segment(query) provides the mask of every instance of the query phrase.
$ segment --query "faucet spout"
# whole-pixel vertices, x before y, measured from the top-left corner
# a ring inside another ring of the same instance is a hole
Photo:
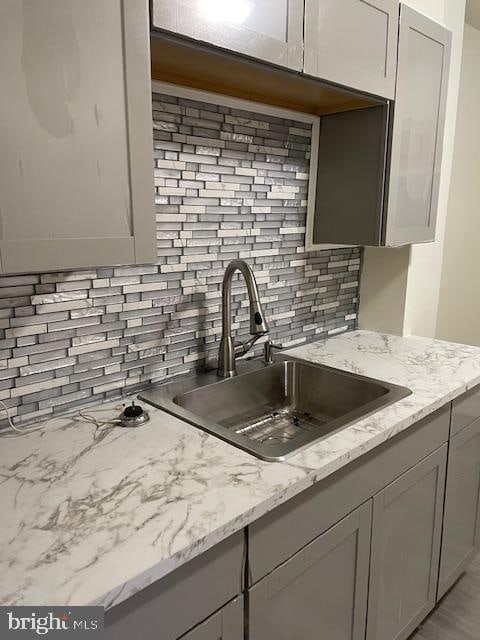
[[[217,376],[228,378],[236,375],[236,365],[235,360],[237,356],[245,354],[257,340],[268,332],[269,328],[263,313],[257,285],[254,274],[250,266],[244,260],[234,260],[227,266],[224,276],[222,287],[222,335],[219,348],[218,367]],[[250,333],[253,337],[244,344],[235,346],[232,335],[232,314],[231,291],[232,278],[236,271],[240,271],[245,279],[249,299],[250,315]]]

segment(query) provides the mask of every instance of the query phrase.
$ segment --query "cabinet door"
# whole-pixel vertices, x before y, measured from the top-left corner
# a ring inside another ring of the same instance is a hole
[[[149,57],[148,0],[52,0],[48,2],[3,0],[0,9],[0,75],[2,79],[0,150],[0,253],[3,272],[27,272],[155,261],[155,225],[153,205],[152,133]]]
[[[407,638],[435,605],[436,596],[443,508],[447,445],[442,447],[403,475],[374,497],[373,510],[372,545],[367,640],[403,640]]]
[[[244,621],[243,596],[241,596],[226,605],[219,611],[185,635],[181,637],[181,640],[244,640]]]
[[[364,640],[365,628],[371,522],[371,500],[311,543],[255,585],[249,591],[249,637],[255,640],[291,640],[296,637],[305,640],[317,640],[321,637],[330,640]]]
[[[305,9],[305,58],[304,71],[308,74],[370,93],[390,98],[394,98],[399,6],[399,0],[312,0],[306,0]]]
[[[170,31],[279,65],[300,71],[303,64],[303,0],[238,0],[234,2],[221,0],[153,0],[152,22],[154,27]]]
[[[391,145],[390,175],[385,240],[387,246],[396,246],[413,243],[434,241],[435,235],[443,142],[450,55],[451,32],[405,5],[402,5],[401,12],[396,94]]]
[[[438,598],[442,597],[458,578],[476,554],[480,545],[480,419],[467,427],[451,440],[449,451],[445,503],[444,524],[441,559]]]

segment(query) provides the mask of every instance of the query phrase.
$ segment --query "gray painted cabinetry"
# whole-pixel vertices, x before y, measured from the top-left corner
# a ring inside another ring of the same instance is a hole
[[[308,74],[366,92],[394,99],[395,81],[399,4],[397,0],[324,0],[305,0],[305,58],[304,71]]]
[[[209,618],[182,637],[181,640],[244,640],[244,610],[243,597],[239,596]]]
[[[386,150],[389,126],[389,107],[385,105],[321,116],[320,120],[317,171],[315,184],[310,184],[310,189],[315,189],[314,207],[310,208],[308,213],[307,248],[320,246],[324,243],[333,243],[356,244],[365,246],[382,244],[382,233],[385,183],[387,179],[386,162]]]
[[[451,32],[407,6],[402,4],[400,23],[396,98],[394,110],[391,146],[390,173],[385,236],[385,245],[395,246],[418,242],[434,241],[435,235],[443,143],[450,56]]]
[[[245,550],[243,532],[238,532],[216,546],[120,604],[108,610],[105,617],[105,640],[131,640],[135,638],[157,638],[163,640],[177,640],[184,637],[189,640],[243,640],[243,598],[238,597],[242,590]]]
[[[475,387],[458,398],[453,401],[452,406],[451,433],[452,437],[479,418],[480,418],[480,387]]]
[[[229,2],[185,0],[152,0],[152,23],[154,28],[162,29],[275,64],[301,71],[303,66],[303,0],[252,0],[248,2]]]
[[[113,0],[106,2],[91,0],[57,0],[47,3],[4,0],[0,8],[0,72],[2,83],[0,147],[0,272],[29,272],[155,261],[155,224],[153,206],[152,142],[148,4],[146,0]]]
[[[317,248],[326,243],[395,246],[434,241],[435,235],[443,144],[451,39],[450,31],[402,3],[401,8],[395,102],[390,105],[390,113],[378,106],[321,117],[316,192],[308,213],[307,228],[307,249]]]
[[[289,640],[296,635],[306,640],[318,638],[319,629],[330,640],[359,640],[364,638],[368,599],[368,617],[367,640],[405,640],[435,605],[442,522],[447,448],[446,444],[379,492],[373,499],[373,526],[371,500],[366,503],[312,542],[253,586],[249,593],[250,612],[249,619],[251,637],[257,640]]]
[[[305,640],[316,640],[321,636],[333,640],[363,640],[365,636],[365,623],[368,585],[371,515],[371,500],[312,542],[250,589],[249,596],[249,637],[253,640],[291,640],[296,637]]]
[[[443,510],[447,445],[443,446],[392,483],[374,497],[372,537],[372,545],[367,640],[405,640],[435,606]]]
[[[382,490],[390,483],[416,465],[448,440],[450,413],[448,405],[432,414],[401,434],[359,458],[328,478],[314,485],[294,498],[281,505],[250,525],[248,529],[249,547],[249,573],[251,584],[255,583],[291,557],[299,550]]]
[[[395,92],[395,81],[399,4],[398,0],[309,0],[302,0],[252,0],[248,2],[221,2],[210,0],[152,0],[152,26],[164,30],[298,71],[358,90],[392,99]]]
[[[480,548],[480,417],[452,438],[449,449],[448,468],[445,503],[444,525],[438,596],[442,597],[458,578],[468,565]]]
[[[450,419],[450,404],[414,426],[268,514],[249,527],[249,573],[252,583],[249,592],[251,638],[293,638],[296,623],[299,637],[317,638],[320,632],[330,639],[367,638],[371,640],[399,640],[405,638],[435,605],[441,536],[447,448]],[[355,584],[362,590],[354,596],[352,590]],[[354,547],[353,531],[359,531]],[[310,548],[319,549],[316,553],[306,553]]]

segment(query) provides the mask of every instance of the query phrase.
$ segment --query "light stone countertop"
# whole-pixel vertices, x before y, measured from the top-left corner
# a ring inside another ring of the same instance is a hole
[[[27,435],[7,434],[0,436],[0,512],[3,520],[0,530],[0,605],[73,605],[100,604],[110,608],[165,575],[300,492],[385,441],[480,382],[480,348],[415,337],[403,338],[362,331],[355,331],[289,350],[290,355],[410,387],[414,394],[350,426],[284,462],[272,463],[261,461],[151,406],[151,420],[147,426],[136,429],[96,427],[70,415],[50,420],[45,428]],[[120,400],[85,410],[101,419],[113,418],[122,409]]]

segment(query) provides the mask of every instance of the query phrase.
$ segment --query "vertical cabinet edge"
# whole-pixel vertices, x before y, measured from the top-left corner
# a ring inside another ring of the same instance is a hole
[[[135,261],[138,264],[156,262],[157,258],[156,243],[156,229],[154,209],[153,131],[152,124],[152,95],[150,61],[150,41],[149,37],[150,23],[148,0],[141,0],[132,3],[131,0],[123,0],[125,51],[125,71],[129,156]]]

